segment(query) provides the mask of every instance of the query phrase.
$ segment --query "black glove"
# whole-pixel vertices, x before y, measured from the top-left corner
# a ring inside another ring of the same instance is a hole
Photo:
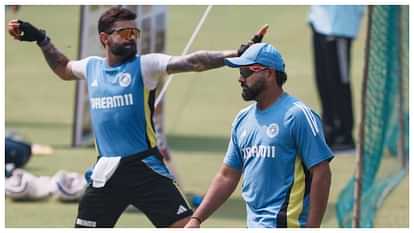
[[[263,36],[264,35],[257,35],[257,34],[246,44],[241,44],[237,52],[239,52],[236,54],[240,57],[251,45],[255,43],[259,43],[262,42]]]
[[[251,41],[246,44],[241,44],[237,52],[237,56],[239,57],[253,44]]]
[[[253,43],[258,43],[262,42],[263,38],[264,35],[262,34],[258,34],[254,35],[254,36],[251,41],[253,45]]]
[[[264,25],[253,37],[249,42],[245,44],[241,44],[237,52],[239,52],[236,54],[240,57],[251,45],[255,43],[259,43],[262,42],[265,33],[266,33],[268,26],[269,25]]]
[[[39,29],[34,26],[31,24],[30,23],[19,20],[18,19],[19,25],[20,23],[19,29],[23,34],[21,35],[20,40],[23,41],[28,41],[30,42],[35,41],[39,44],[48,40],[45,30]]]

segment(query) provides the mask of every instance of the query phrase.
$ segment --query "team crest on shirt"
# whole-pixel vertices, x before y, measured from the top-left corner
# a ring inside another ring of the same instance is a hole
[[[266,133],[268,137],[273,138],[278,135],[279,131],[279,127],[278,124],[274,123],[273,123],[269,125],[266,130]]]
[[[91,87],[97,87],[98,85],[97,79],[94,79],[91,84]]]
[[[120,73],[118,76],[119,85],[122,87],[126,87],[130,85],[132,78],[131,80],[131,75],[128,73]]]
[[[242,140],[245,136],[246,138],[247,133],[246,129],[244,129],[240,136],[240,137]]]

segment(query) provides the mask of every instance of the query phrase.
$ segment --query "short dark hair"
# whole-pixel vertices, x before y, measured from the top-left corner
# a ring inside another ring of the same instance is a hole
[[[287,74],[285,72],[279,71],[275,71],[276,75],[276,82],[279,87],[282,87],[285,82],[286,82],[287,78]]]
[[[128,9],[117,6],[118,7],[112,7],[103,13],[100,17],[98,23],[98,32],[109,32],[112,28],[113,24],[117,21],[131,20],[135,20],[136,18],[136,14],[130,10]]]

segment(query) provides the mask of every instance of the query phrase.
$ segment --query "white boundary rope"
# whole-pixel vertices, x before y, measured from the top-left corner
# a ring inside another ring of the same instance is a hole
[[[211,9],[214,6],[210,5],[209,5],[204,12],[204,13],[195,29],[185,47],[181,55],[186,55],[191,46],[193,42],[200,30]],[[161,100],[162,100],[168,87],[174,76],[174,74],[168,76],[167,80],[159,94],[155,102],[154,108],[156,108]]]

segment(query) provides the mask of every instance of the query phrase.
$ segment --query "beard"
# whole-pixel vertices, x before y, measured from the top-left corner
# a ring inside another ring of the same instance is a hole
[[[110,43],[109,45],[111,53],[117,56],[122,58],[122,61],[125,61],[130,59],[134,57],[137,53],[137,46],[135,42],[129,42],[127,43]]]
[[[244,100],[247,101],[253,100],[257,100],[258,95],[264,90],[265,84],[265,80],[261,79],[258,79],[253,85],[249,87],[244,85],[242,85],[242,91],[241,95]]]

